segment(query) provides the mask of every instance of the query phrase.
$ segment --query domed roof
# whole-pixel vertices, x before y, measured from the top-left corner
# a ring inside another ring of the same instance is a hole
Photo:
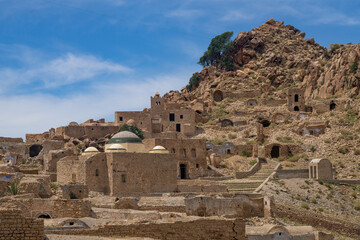
[[[159,146],[155,146],[152,150],[166,150],[163,146],[157,145]]]
[[[113,144],[107,149],[110,150],[127,150],[120,144]]]
[[[85,149],[84,152],[85,153],[95,152],[99,152],[98,149],[97,149],[94,147],[89,147]]]
[[[135,134],[131,132],[127,131],[122,131],[116,134],[110,139],[109,143],[140,143],[142,142],[140,138]]]

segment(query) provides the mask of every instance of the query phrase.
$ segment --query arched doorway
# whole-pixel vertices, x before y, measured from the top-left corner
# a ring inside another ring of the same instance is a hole
[[[271,158],[278,158],[280,155],[280,147],[278,146],[273,146],[271,150],[271,154],[270,152]]]
[[[221,127],[233,126],[233,122],[232,121],[228,119],[225,119],[221,121]]]
[[[218,90],[216,90],[213,95],[214,101],[219,102],[223,100],[223,95],[222,91]]]
[[[30,157],[33,157],[38,156],[38,155],[41,151],[43,147],[40,145],[36,144],[31,146],[30,145],[29,152]]]
[[[334,110],[336,108],[336,104],[332,101],[330,104],[330,111]]]
[[[300,110],[298,106],[295,106],[294,109],[294,111],[299,111]]]
[[[262,127],[269,127],[271,124],[272,123],[268,120],[264,119],[259,122],[264,126]]]
[[[186,179],[187,178],[186,174],[187,176],[186,171],[187,173],[186,168],[186,164],[180,164],[180,179]]]

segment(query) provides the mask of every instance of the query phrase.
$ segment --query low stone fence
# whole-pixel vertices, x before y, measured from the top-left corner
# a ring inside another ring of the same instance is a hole
[[[324,182],[332,184],[351,185],[358,185],[360,184],[360,180],[340,179],[332,179],[330,180],[321,180]]]
[[[243,219],[206,218],[195,218],[197,219],[183,220],[172,222],[165,222],[159,221],[155,222],[127,224],[120,225],[118,224],[106,225],[103,227],[92,229],[58,230],[46,231],[46,234],[74,235],[91,236],[114,237],[145,237],[157,239],[176,240],[181,240],[185,239],[192,240],[206,240],[211,239],[226,240],[230,239],[245,240],[247,239],[245,235],[245,223]]]
[[[198,216],[213,216],[236,217],[248,218],[251,217],[264,217],[264,201],[263,197],[251,198],[245,195],[240,195],[233,198],[222,198],[207,196],[201,196],[189,197],[185,199],[185,206],[187,215]]]
[[[309,170],[307,169],[291,169],[287,170],[280,169],[276,170],[276,173],[274,177],[274,178],[281,179],[301,178],[309,178]]]
[[[324,228],[330,231],[339,233],[339,234],[348,236],[354,238],[360,238],[360,225],[358,224],[352,223],[348,221],[345,221],[327,216],[322,215],[309,210],[304,210],[290,206],[291,205],[284,205],[276,203],[272,208],[275,215],[282,218],[286,217],[292,220],[303,224],[310,225],[314,227],[319,227]]]

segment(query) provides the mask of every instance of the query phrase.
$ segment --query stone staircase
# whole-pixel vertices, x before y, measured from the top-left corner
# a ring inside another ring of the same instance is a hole
[[[254,174],[248,177],[241,179],[234,179],[222,182],[226,185],[229,192],[240,193],[251,193],[257,189],[275,170],[274,170],[276,166],[274,163],[262,163],[261,165],[261,169],[259,170]]]

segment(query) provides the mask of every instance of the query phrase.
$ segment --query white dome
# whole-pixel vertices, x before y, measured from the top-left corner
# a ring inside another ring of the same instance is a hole
[[[93,152],[99,152],[98,149],[97,149],[94,147],[89,147],[87,148],[86,148],[84,152],[86,153]]]
[[[112,139],[121,138],[140,138],[137,135],[129,131],[123,131],[116,133],[112,138]]]
[[[163,146],[157,145],[159,146],[155,146],[152,150],[166,150]]]
[[[107,149],[110,150],[127,150],[120,144],[113,144]]]

